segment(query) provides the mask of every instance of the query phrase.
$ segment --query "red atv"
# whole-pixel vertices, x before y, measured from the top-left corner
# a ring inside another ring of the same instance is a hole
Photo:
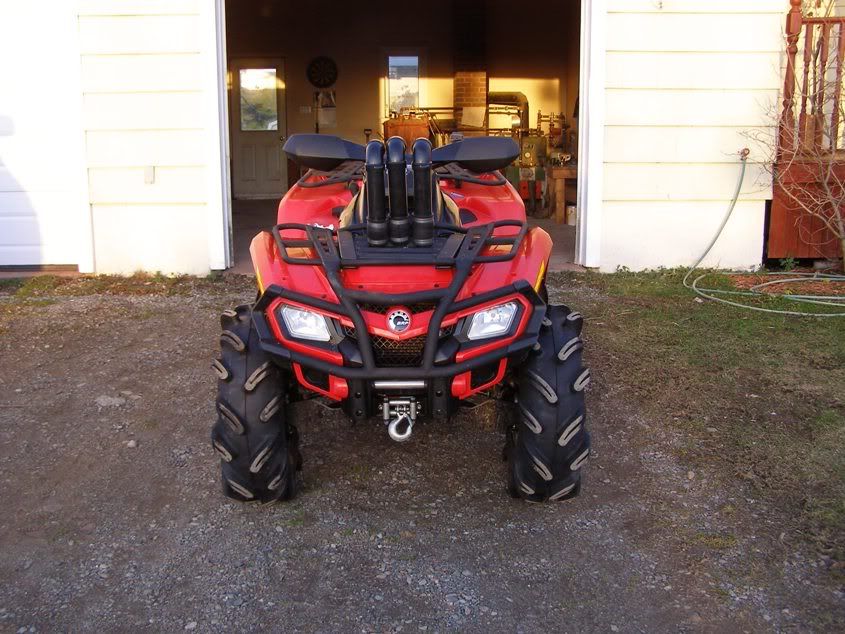
[[[223,492],[234,500],[267,502],[294,497],[302,461],[289,403],[320,395],[358,422],[378,416],[395,442],[408,441],[420,419],[448,420],[462,404],[475,404],[481,398],[497,399],[509,405],[505,444],[510,495],[532,501],[563,500],[579,494],[581,468],[589,453],[584,394],[591,374],[582,364],[581,315],[563,306],[549,305],[544,278],[553,243],[545,230],[527,227],[523,202],[498,171],[513,162],[520,151],[512,138],[473,137],[434,149],[427,139],[417,139],[409,156],[400,137],[361,146],[329,135],[292,135],[283,147],[289,158],[309,170],[280,202],[277,226],[254,237],[250,248],[259,290],[257,302],[222,314],[221,356],[212,364],[218,376],[217,421],[212,430],[212,445],[222,458]]]

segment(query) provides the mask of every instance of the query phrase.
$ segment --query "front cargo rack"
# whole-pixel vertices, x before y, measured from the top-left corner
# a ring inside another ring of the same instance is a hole
[[[467,228],[447,224],[436,223],[432,247],[403,246],[399,247],[369,246],[365,224],[352,225],[346,228],[334,229],[297,223],[285,223],[274,226],[271,231],[282,259],[288,264],[317,265],[344,268],[367,266],[424,265],[440,268],[451,268],[462,262],[470,265],[475,264],[509,261],[515,257],[527,231],[526,223],[516,220],[501,220]],[[501,227],[517,227],[518,231],[512,235],[494,235],[494,230]],[[282,236],[282,231],[299,231],[305,233],[305,238],[294,238]],[[488,247],[507,247],[506,252],[481,254]],[[305,250],[312,250],[317,257],[304,256]]]

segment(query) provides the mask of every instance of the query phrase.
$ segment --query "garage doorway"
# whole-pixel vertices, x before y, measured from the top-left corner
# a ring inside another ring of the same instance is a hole
[[[542,24],[514,22],[513,4],[505,0],[456,0],[444,3],[440,11],[416,11],[379,0],[359,5],[354,13],[327,11],[321,6],[282,0],[244,0],[225,2],[225,43],[230,111],[228,121],[233,194],[232,217],[235,271],[251,273],[248,245],[257,232],[275,224],[278,202],[299,175],[298,167],[282,160],[278,165],[289,173],[262,199],[236,180],[255,169],[254,156],[238,149],[238,137],[245,133],[232,97],[244,60],[283,60],[276,140],[279,152],[286,135],[313,131],[340,136],[358,143],[392,133],[384,124],[392,119],[420,118],[426,121],[433,142],[444,142],[449,133],[511,135],[518,139],[523,150],[520,162],[507,176],[524,197],[533,224],[543,226],[555,240],[551,269],[573,268],[573,262],[582,261],[586,242],[576,226],[573,211],[585,196],[580,185],[585,171],[579,164],[581,125],[578,103],[584,84],[582,17],[591,5],[605,0],[567,0],[544,7]],[[259,63],[250,70],[277,67]],[[397,99],[396,90],[411,91]],[[318,60],[317,80],[311,71]],[[576,221],[585,228],[585,217]],[[398,102],[401,112],[392,111]]]

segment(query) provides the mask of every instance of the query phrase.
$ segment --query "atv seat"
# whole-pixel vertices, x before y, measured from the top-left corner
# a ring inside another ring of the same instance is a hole
[[[368,213],[366,191],[367,185],[365,181],[359,189],[339,215],[339,227],[343,228],[355,224],[366,224]],[[461,226],[461,214],[458,206],[451,197],[442,192],[438,182],[435,186],[436,192],[433,198],[433,215],[436,223],[446,223]]]

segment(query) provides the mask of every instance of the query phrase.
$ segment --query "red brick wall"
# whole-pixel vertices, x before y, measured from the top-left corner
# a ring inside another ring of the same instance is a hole
[[[460,129],[473,130],[460,125],[460,108],[471,106],[487,106],[488,81],[486,57],[486,27],[484,19],[486,13],[484,0],[455,0],[453,6],[454,67],[455,71],[453,83],[453,104]]]
[[[468,106],[486,106],[488,89],[487,75],[486,71],[456,71],[453,84],[454,106],[456,109]],[[459,116],[458,112],[455,116]]]

